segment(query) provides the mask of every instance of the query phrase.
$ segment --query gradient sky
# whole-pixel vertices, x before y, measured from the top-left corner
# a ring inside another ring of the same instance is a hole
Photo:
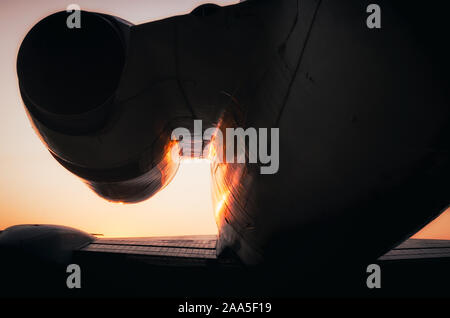
[[[152,236],[206,234],[213,234],[218,231],[214,221],[210,187],[211,179],[209,165],[206,161],[182,164],[174,180],[164,190],[145,202],[134,205],[121,205],[107,202],[96,195],[76,177],[59,165],[49,154],[32,129],[27,117],[19,94],[15,66],[18,48],[27,31],[38,21],[51,13],[63,10],[71,3],[76,3],[84,10],[102,12],[118,16],[137,24],[160,19],[170,16],[187,13],[202,3],[211,2],[224,5],[235,3],[240,1],[148,0],[96,0],[69,2],[58,0],[0,0],[0,37],[1,41],[0,56],[0,89],[2,100],[0,107],[0,230],[15,224],[33,223],[66,225],[81,229],[91,233],[101,233],[107,236]],[[450,239],[450,212],[448,211],[419,233],[416,237]]]

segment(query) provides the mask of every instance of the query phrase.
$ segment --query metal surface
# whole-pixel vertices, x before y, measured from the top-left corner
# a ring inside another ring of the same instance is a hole
[[[34,113],[30,85],[45,86],[45,76],[36,72],[31,80],[25,79],[30,69],[22,67],[33,63],[33,42],[52,38],[52,31],[27,34],[19,52],[18,70],[21,92],[32,121],[45,144],[62,165],[85,180],[97,193],[108,200],[134,202],[148,198],[168,184],[176,171],[177,163],[168,156],[170,133],[176,126],[192,129],[193,119],[203,119],[204,129],[211,126],[230,127],[280,128],[280,171],[273,175],[259,175],[259,164],[212,164],[212,171],[217,223],[219,227],[218,252],[232,249],[245,264],[268,264],[288,272],[300,272],[306,277],[321,277],[324,283],[329,282],[324,272],[330,261],[346,269],[363,267],[409,237],[442,212],[449,205],[450,151],[450,111],[448,95],[449,49],[443,40],[448,31],[443,4],[416,5],[410,2],[377,1],[383,9],[383,27],[379,31],[366,28],[366,1],[296,0],[247,1],[230,7],[208,7],[189,14],[135,26],[102,14],[84,13],[110,23],[110,28],[122,35],[127,60],[114,66],[114,70],[123,68],[117,89],[112,92],[108,105],[97,105],[97,110],[106,109],[107,119],[88,133],[64,131],[66,119],[54,114],[60,126],[56,128],[47,119]],[[70,50],[72,43],[56,40],[42,51],[54,55],[55,47]],[[65,59],[58,59],[45,65],[50,69],[59,68]],[[97,113],[78,114],[98,123]],[[56,28],[66,28],[63,18],[57,21]],[[89,90],[76,92],[89,100]],[[83,40],[74,43],[84,53]]]

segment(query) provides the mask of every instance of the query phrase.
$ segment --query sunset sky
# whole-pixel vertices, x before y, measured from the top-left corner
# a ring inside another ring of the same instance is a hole
[[[146,0],[95,0],[67,2],[59,0],[0,0],[0,71],[0,87],[2,99],[0,106],[0,230],[15,224],[33,223],[66,225],[81,229],[91,233],[101,233],[107,236],[152,236],[206,234],[213,234],[217,232],[211,198],[209,162],[201,161],[182,164],[175,179],[165,189],[149,200],[135,205],[122,205],[110,203],[100,198],[76,177],[62,167],[53,159],[32,129],[25,112],[19,93],[15,66],[18,48],[27,31],[37,22],[53,12],[64,10],[70,3],[75,3],[85,10],[102,12],[118,16],[137,24],[160,19],[170,16],[187,13],[202,3],[213,2],[224,5],[235,3],[240,1]],[[450,239],[450,212],[447,211],[420,233],[417,237],[426,238],[443,238]]]

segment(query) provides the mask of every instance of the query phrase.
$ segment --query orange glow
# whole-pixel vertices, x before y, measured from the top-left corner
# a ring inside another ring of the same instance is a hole
[[[177,171],[179,164],[179,156],[176,155],[180,152],[179,151],[178,141],[169,141],[165,148],[165,153],[162,160],[158,163],[157,167],[161,174],[161,182],[163,185],[163,189],[173,179]]]
[[[222,162],[223,158],[218,157],[223,155],[221,153],[223,150],[223,140],[217,140],[217,134],[214,134],[209,145],[208,157],[211,162],[211,173],[213,177],[213,184],[212,188],[213,196],[215,220],[219,227],[220,227],[226,215],[227,207],[231,204],[230,200],[232,197],[232,191],[236,189],[236,182],[240,182],[240,179],[230,178],[233,173],[233,169],[229,169],[229,164]],[[216,132],[223,128],[223,119],[221,119]]]
[[[229,195],[229,191],[227,191],[227,192],[223,194],[220,200],[216,203],[215,212],[215,216],[216,220],[219,219],[221,213],[222,213],[224,206],[227,201]]]
[[[445,239],[450,240],[450,208],[447,208],[440,216],[430,223],[412,237],[419,239]]]
[[[217,153],[216,152],[216,147],[213,145],[214,141],[214,136],[211,140],[211,142],[209,146],[208,155],[208,160],[213,161],[215,158]]]

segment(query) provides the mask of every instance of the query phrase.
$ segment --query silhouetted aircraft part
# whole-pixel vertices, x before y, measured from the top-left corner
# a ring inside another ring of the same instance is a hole
[[[63,226],[51,225],[18,225],[7,228],[0,233],[0,254],[4,257],[10,253],[14,254],[15,256],[26,257],[30,259],[32,264],[33,259],[43,262],[50,263],[67,264],[72,258],[73,252],[95,241],[95,237],[84,232],[73,228]],[[19,260],[14,258],[12,260]]]
[[[260,175],[258,164],[213,164],[213,189],[216,205],[216,218],[219,228],[218,253],[231,247],[244,263],[281,266],[307,277],[310,272],[321,271],[330,263],[359,268],[387,252],[440,214],[449,205],[450,149],[450,110],[448,97],[449,49],[443,39],[448,30],[443,4],[426,6],[379,0],[382,9],[382,28],[377,30],[366,28],[366,1],[348,2],[325,0],[260,0],[209,10],[196,10],[190,14],[135,26],[104,14],[81,12],[87,21],[82,30],[66,30],[65,13],[58,13],[40,21],[25,38],[18,54],[18,75],[22,97],[36,130],[55,158],[65,167],[85,180],[100,196],[113,201],[136,202],[146,199],[166,185],[176,172],[177,164],[168,155],[172,128],[183,127],[192,129],[193,119],[203,119],[203,129],[221,124],[221,129],[236,126],[261,128],[280,127],[280,170],[275,175]],[[76,95],[66,108],[62,106],[67,95]],[[76,41],[67,41],[57,35],[69,33]],[[66,65],[71,72],[66,77],[61,74]],[[73,83],[70,78],[82,78],[84,83]],[[105,33],[104,43],[94,41]],[[42,65],[36,65],[38,54]]]
[[[383,261],[392,260],[420,259],[443,258],[450,258],[450,240],[437,240],[415,239],[409,239],[403,243],[393,249],[378,259]]]
[[[17,62],[18,74],[20,78],[20,87],[22,96],[29,112],[47,127],[65,134],[69,133],[74,135],[91,133],[103,128],[114,107],[112,104],[124,67],[126,51],[124,36],[114,24],[113,18],[100,14],[86,12],[83,16],[83,27],[74,31],[66,26],[67,13],[59,12],[44,19],[31,29],[22,43]]]
[[[100,238],[79,250],[80,253],[86,252],[99,253],[124,254],[148,256],[149,263],[156,264],[164,264],[168,266],[174,266],[182,264],[196,264],[195,261],[206,260],[216,261],[219,259],[224,263],[238,264],[232,258],[218,258],[216,254],[216,246],[217,236],[197,235],[199,236],[163,237],[159,238],[155,237],[145,238],[120,238],[114,239]],[[404,242],[379,258],[378,261],[417,259],[446,258],[450,258],[450,240],[409,239]]]
[[[73,228],[54,225],[36,225],[17,225],[0,232],[0,252],[10,251],[14,249],[19,253],[35,257],[39,260],[67,264],[72,258],[72,253],[94,253],[123,254],[139,256],[145,256],[147,263],[171,266],[189,265],[197,266],[215,261],[225,264],[239,264],[232,258],[219,258],[216,252],[217,236],[209,235],[133,238],[98,238]],[[378,259],[378,261],[416,259],[441,258],[450,258],[450,240],[408,239]]]
[[[216,257],[216,236],[208,235],[168,237],[126,238],[92,238],[84,233],[67,227],[40,225],[22,225],[9,228],[0,233],[0,253],[2,260],[0,264],[2,284],[0,291],[1,295],[55,296],[134,295],[148,296],[153,295],[164,296],[201,295],[205,296],[284,295],[329,295],[377,296],[400,295],[448,295],[450,252],[450,241],[409,239],[378,259],[371,261],[382,267],[382,289],[376,291],[367,289],[364,283],[367,276],[363,269],[339,281],[345,285],[333,289],[333,281],[325,288],[317,283],[322,273],[309,278],[268,268],[252,267],[251,271],[234,257]],[[82,288],[78,290],[67,289],[64,283],[67,277],[66,268],[69,263],[81,266]],[[52,257],[40,257],[47,251]],[[15,246],[15,253],[11,254],[11,245]],[[81,242],[73,238],[88,238]],[[17,248],[21,243],[28,248]],[[56,250],[53,246],[65,246]],[[29,244],[36,240],[40,244]],[[288,277],[290,284],[285,284]],[[283,260],[289,259],[289,254]]]
[[[230,265],[230,266],[239,264],[236,259],[230,258],[221,258],[216,256],[216,245],[217,237],[213,235],[200,235],[198,236],[164,237],[111,239],[105,238],[101,238],[84,247],[77,252],[78,255],[85,254],[99,254],[103,253],[132,255],[138,257],[146,263],[154,265],[175,266],[193,266]]]

